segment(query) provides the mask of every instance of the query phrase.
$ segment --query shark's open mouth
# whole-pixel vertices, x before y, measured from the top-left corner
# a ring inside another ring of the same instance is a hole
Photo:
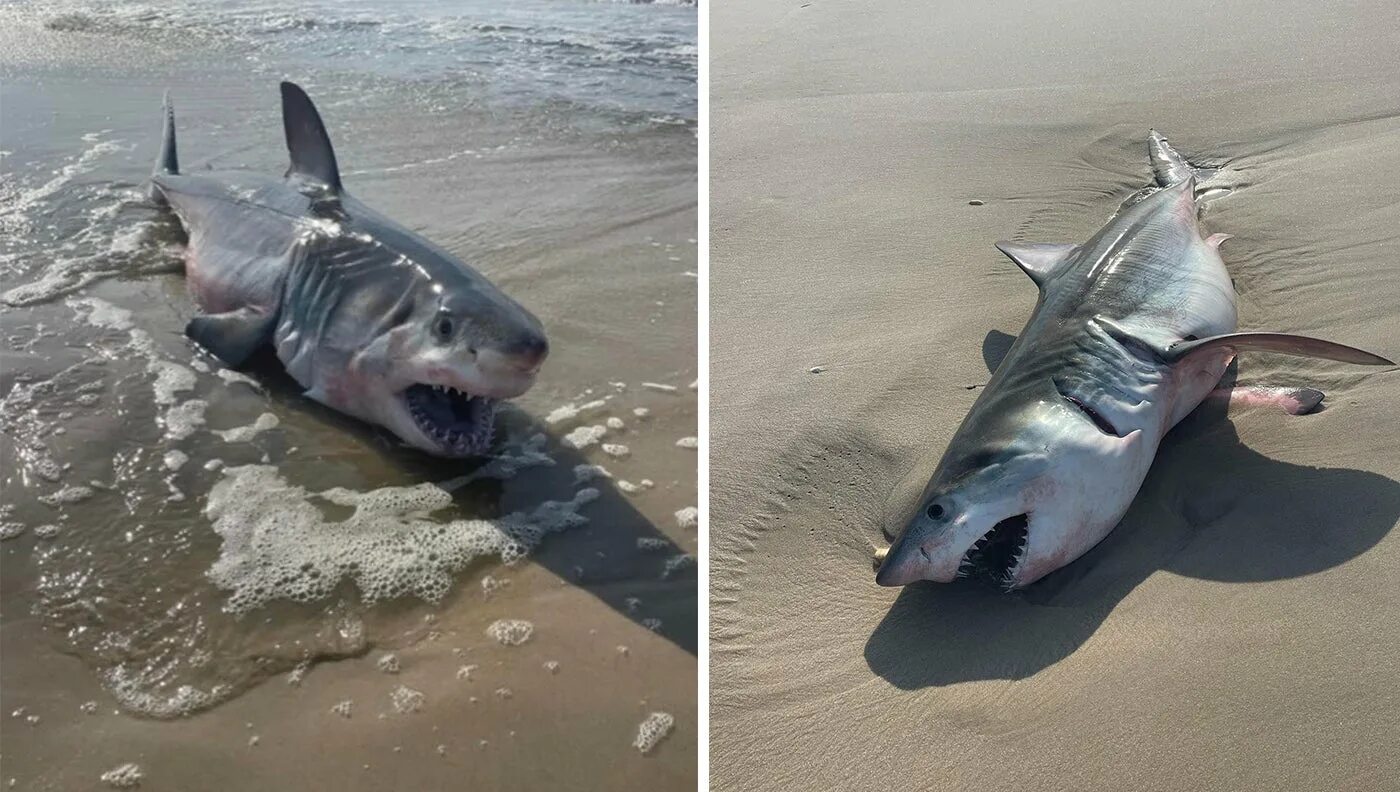
[[[1009,588],[1013,581],[1013,574],[1024,553],[1029,538],[1028,515],[1022,514],[1001,521],[979,539],[965,554],[958,570],[958,577],[979,580],[1003,588]]]
[[[416,384],[404,390],[404,399],[409,412],[419,429],[441,448],[446,455],[467,456],[484,452],[490,444],[494,430],[494,418],[498,402],[494,399],[474,395],[449,387],[437,385]]]

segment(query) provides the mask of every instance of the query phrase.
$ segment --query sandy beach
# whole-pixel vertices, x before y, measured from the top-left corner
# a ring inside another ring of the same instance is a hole
[[[696,408],[695,9],[527,0],[507,8],[479,2],[109,3],[0,4],[0,403],[0,700],[0,784],[11,790],[111,789],[100,777],[130,762],[141,768],[140,790],[689,789],[696,784],[696,526],[696,450]],[[552,350],[535,387],[501,413],[490,459],[437,460],[308,400],[273,359],[234,373],[190,345],[181,330],[196,311],[182,278],[180,234],[141,194],[157,149],[162,91],[175,101],[182,169],[242,168],[276,176],[288,167],[276,86],[284,77],[303,83],[325,116],[347,190],[477,268],[542,319]],[[235,541],[255,520],[295,530],[286,551],[325,554],[363,510],[375,516],[357,542],[357,573],[399,584],[404,595],[372,599],[354,574],[303,602],[287,602],[288,586],[263,580]],[[566,445],[568,432],[596,424],[624,451]],[[530,538],[528,558],[455,538],[483,535]],[[672,728],[644,753],[633,742],[652,713],[668,714]],[[455,556],[427,556],[412,539],[435,534]],[[430,514],[394,505],[409,494],[433,501]],[[235,591],[254,607],[232,609]]]
[[[870,556],[896,531],[956,427],[1034,307],[1035,287],[993,248],[993,241],[1082,242],[1132,193],[1149,182],[1145,138],[1154,126],[1197,162],[1222,166],[1234,192],[1207,205],[1204,228],[1235,235],[1221,250],[1240,294],[1240,328],[1296,332],[1400,354],[1400,207],[1392,176],[1400,166],[1400,37],[1388,3],[1121,4],[1096,0],[1068,7],[793,4],[716,4],[712,30],[712,576],[711,766],[713,789],[1384,790],[1400,785],[1400,605],[1392,583],[1400,558],[1400,458],[1393,445],[1400,414],[1400,372],[1249,354],[1237,364],[1240,383],[1313,386],[1327,392],[1326,409],[1309,417],[1207,404],[1169,434],[1133,507],[1111,536],[1078,561],[1020,594],[925,584],[894,590],[875,587]]]

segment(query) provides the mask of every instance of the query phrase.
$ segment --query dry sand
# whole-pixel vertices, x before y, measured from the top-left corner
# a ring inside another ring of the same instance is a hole
[[[1236,235],[1222,250],[1240,292],[1241,327],[1302,332],[1400,355],[1400,201],[1400,30],[1390,2],[1148,5],[1093,0],[1076,4],[878,4],[717,4],[712,23],[712,787],[725,790],[850,789],[1394,789],[1400,786],[1400,603],[1394,576],[1400,565],[1400,454],[1395,449],[1400,373],[1250,354],[1239,363],[1241,382],[1314,385],[1329,393],[1325,412],[1296,418],[1271,409],[1201,409],[1169,435],[1134,506],[1111,537],[1072,566],[1020,595],[921,585],[895,591],[874,586],[870,555],[907,500],[906,474],[935,460],[1034,305],[1033,285],[991,247],[994,240],[1082,241],[1101,225],[1122,197],[1149,181],[1144,136],[1155,125],[1192,157],[1232,168],[1236,192],[1208,206],[1206,228]]]

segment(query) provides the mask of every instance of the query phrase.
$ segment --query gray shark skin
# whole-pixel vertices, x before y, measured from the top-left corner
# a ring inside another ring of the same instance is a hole
[[[166,98],[162,147],[151,182],[151,199],[172,209],[188,233],[186,273],[189,288],[204,314],[191,320],[185,331],[194,341],[231,366],[240,366],[262,345],[271,345],[291,376],[306,389],[305,395],[341,412],[388,429],[407,444],[440,457],[465,457],[482,453],[490,446],[497,400],[519,396],[531,386],[549,348],[539,320],[481,274],[427,240],[369,208],[345,191],[325,127],[308,96],[293,83],[281,84],[285,132],[292,165],[283,179],[238,172],[179,173],[173,114]]]
[[[1072,562],[1104,538],[1122,518],[1142,484],[1163,436],[1212,392],[1237,352],[1254,349],[1368,365],[1395,365],[1385,358],[1330,342],[1278,333],[1237,333],[1236,293],[1217,248],[1228,235],[1201,236],[1197,211],[1197,171],[1154,131],[1148,147],[1157,187],[1131,197],[1099,232],[1081,245],[998,244],[1039,286],[1039,299],[1029,321],[956,432],[903,531],[884,555],[875,582],[887,586],[971,577],[1008,589],[1023,587]]]

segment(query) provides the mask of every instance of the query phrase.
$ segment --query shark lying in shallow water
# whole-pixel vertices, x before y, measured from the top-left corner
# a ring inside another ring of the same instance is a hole
[[[1008,589],[1025,586],[1078,558],[1105,537],[1124,515],[1146,476],[1162,437],[1213,390],[1237,352],[1251,349],[1367,365],[1395,365],[1387,359],[1350,347],[1300,336],[1259,332],[1237,333],[1236,292],[1216,248],[1228,235],[1201,236],[1197,213],[1197,171],[1154,130],[1149,147],[1157,188],[1134,197],[1091,239],[1080,245],[1002,243],[997,246],[1039,286],[1039,299],[1031,318],[956,432],[903,531],[884,555],[875,578],[880,585],[901,586],[921,580],[948,582],[961,577],[979,578]]]
[[[187,335],[230,366],[242,365],[260,346],[271,344],[290,375],[306,388],[306,395],[337,410],[390,430],[409,445],[439,456],[460,457],[483,453],[491,442],[497,400],[521,395],[531,386],[549,348],[539,321],[482,275],[432,243],[365,206],[344,190],[329,138],[314,105],[298,85],[281,83],[284,126],[292,165],[283,179],[240,173],[179,173],[173,112],[166,97],[162,146],[152,179],[151,198],[173,209],[189,234],[185,268],[190,289],[205,314],[189,321]]]

